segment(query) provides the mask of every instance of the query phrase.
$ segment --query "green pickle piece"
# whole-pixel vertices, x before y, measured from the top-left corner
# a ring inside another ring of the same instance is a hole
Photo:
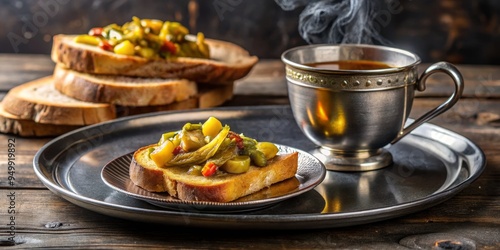
[[[234,174],[238,174],[247,172],[249,170],[251,161],[249,156],[243,155],[239,156],[237,156],[231,159],[226,162],[220,167],[223,171]]]
[[[202,124],[197,123],[199,124],[186,123],[183,127],[182,130],[190,131],[195,130],[202,129]]]
[[[255,150],[256,150],[257,141],[254,139],[248,137],[242,136],[241,137],[243,140],[244,150],[243,148],[242,154],[245,155],[250,156],[250,153]]]
[[[202,174],[202,166],[198,165],[194,165],[192,166],[191,166],[187,172],[187,174],[197,176],[201,176]]]
[[[151,160],[151,155],[150,157],[151,153],[155,150],[155,147],[152,147],[148,148],[148,152],[147,155]]]
[[[162,134],[162,135],[158,143],[158,145],[160,145],[167,140],[170,140],[168,139],[172,138],[178,134],[178,131],[172,131],[174,132],[169,132]]]
[[[261,151],[257,150],[251,150],[249,155],[252,161],[256,166],[263,167],[267,165],[267,161],[265,155]]]
[[[226,125],[219,133],[211,142],[192,152],[188,152],[177,155],[165,165],[170,166],[174,166],[187,165],[200,164],[206,161],[216,154],[219,148],[228,134],[230,129],[230,127]]]
[[[202,133],[201,129],[198,129],[194,130],[184,130],[182,131],[182,135],[180,139],[181,140],[181,144],[180,144],[183,150],[187,152],[191,152],[196,150],[202,147],[207,144],[207,143],[203,134]]]
[[[232,142],[231,141],[230,139],[226,138],[215,155],[211,158],[208,160],[219,166],[220,166],[227,162],[229,160],[237,156],[238,156],[237,150],[236,143]]]

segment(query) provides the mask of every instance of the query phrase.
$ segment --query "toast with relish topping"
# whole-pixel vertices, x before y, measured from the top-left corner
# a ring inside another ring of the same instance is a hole
[[[164,133],[158,143],[142,147],[134,152],[129,171],[130,178],[135,185],[152,192],[167,192],[172,196],[182,200],[220,202],[230,202],[295,176],[298,166],[298,153],[278,154],[277,146],[269,142],[259,142],[253,139],[231,131],[228,125],[222,126],[221,122],[214,117],[210,117],[206,122],[197,124],[186,123],[181,130]]]
[[[89,34],[75,35],[58,35],[54,36],[51,56],[53,61],[66,67],[84,73],[156,78],[179,78],[204,83],[218,84],[232,82],[246,76],[259,59],[255,56],[251,56],[248,51],[233,43],[210,39],[206,39],[201,32],[195,35],[189,33],[187,28],[176,22],[163,21],[151,19],[141,19],[134,17],[131,22],[127,22],[121,26],[113,24],[102,27],[96,27],[90,30]]]

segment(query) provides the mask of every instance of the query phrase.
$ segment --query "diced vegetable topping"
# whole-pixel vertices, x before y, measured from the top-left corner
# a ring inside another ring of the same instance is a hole
[[[75,42],[80,43],[88,44],[90,45],[97,46],[100,44],[101,40],[98,38],[94,36],[88,35],[80,35],[76,37],[75,38]]]
[[[134,55],[135,53],[134,46],[130,41],[126,40],[122,42],[121,42],[115,46],[113,50],[116,54],[125,55]]]
[[[204,136],[208,136],[212,138],[216,136],[220,131],[222,128],[222,124],[219,120],[214,117],[209,117],[207,121],[203,123],[202,127],[202,131]]]
[[[262,152],[267,160],[268,160],[272,158],[278,153],[278,149],[275,144],[268,142],[258,142],[256,146],[256,148],[257,150]]]
[[[175,148],[174,144],[170,141],[165,141],[162,145],[158,146],[154,151],[150,153],[150,158],[154,161],[157,166],[162,166],[166,164],[168,162],[174,157],[173,152]]]
[[[97,28],[92,28],[89,32],[88,34],[91,36],[102,36],[103,28],[101,27],[95,27]]]
[[[248,171],[251,163],[250,157],[245,155],[240,155],[228,160],[223,166],[222,164],[221,169],[229,173],[237,174],[242,173]]]
[[[211,162],[207,162],[204,166],[201,171],[202,175],[206,177],[211,176],[215,174],[217,170],[217,165],[215,163]]]
[[[238,174],[243,173],[249,170],[251,165],[262,167],[267,165],[267,161],[275,157],[278,152],[278,148],[273,143],[267,142],[259,142],[254,139],[231,131],[229,125],[223,125],[216,117],[210,117],[203,123],[194,124],[190,123],[186,123],[180,131],[167,132],[162,135],[154,150],[149,152],[150,157],[158,167],[186,166],[187,174],[209,177],[221,173]]]
[[[126,55],[134,55],[150,59],[180,57],[209,58],[210,54],[209,48],[205,41],[205,37],[203,33],[198,33],[195,35],[190,35],[188,29],[180,23],[150,19],[140,19],[134,16],[131,22],[127,22],[121,26],[116,24],[111,24],[104,27],[97,27],[93,28],[86,34],[75,37],[75,42],[99,47],[103,50],[112,51],[117,54]]]

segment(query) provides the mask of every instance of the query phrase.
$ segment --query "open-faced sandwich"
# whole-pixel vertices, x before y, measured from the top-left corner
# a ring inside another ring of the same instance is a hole
[[[217,40],[205,39],[203,33],[189,34],[188,29],[179,23],[150,19],[141,19],[134,17],[132,21],[121,25],[113,24],[103,27],[97,27],[90,30],[89,34],[75,35],[55,35],[52,50],[52,59],[56,62],[79,72],[98,74],[117,75],[139,77],[180,78],[203,83],[220,83],[232,82],[245,76],[259,59],[254,56],[250,56],[246,50],[232,43]]]
[[[188,123],[183,126],[181,130],[164,133],[157,143],[140,148],[134,153],[129,171],[132,182],[142,188],[152,192],[167,192],[172,196],[182,200],[197,201],[229,202],[253,193],[277,183],[295,176],[298,166],[298,153],[278,154],[278,148],[275,144],[268,142],[259,142],[253,139],[231,131],[229,125],[223,125],[217,118],[211,117],[203,123],[194,124]]]

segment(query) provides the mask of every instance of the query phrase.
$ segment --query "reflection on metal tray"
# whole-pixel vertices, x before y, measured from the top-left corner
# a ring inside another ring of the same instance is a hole
[[[111,160],[156,140],[162,132],[177,129],[187,122],[205,121],[209,116],[215,116],[231,126],[232,130],[241,132],[258,140],[270,141],[307,151],[316,147],[301,132],[294,120],[288,106],[265,106],[256,107],[219,108],[215,109],[151,114],[125,118],[80,129],[57,138],[47,144],[34,156],[34,170],[43,183],[56,194],[79,206],[107,215],[137,221],[216,228],[295,229],[338,227],[368,223],[404,215],[436,205],[452,197],[479,177],[485,166],[485,155],[474,143],[460,135],[431,124],[425,124],[388,149],[393,155],[395,164],[380,170],[360,173],[328,172],[323,182],[314,189],[266,208],[241,214],[210,213],[205,211],[176,211],[158,207],[116,191],[104,184],[100,177],[103,166]]]

